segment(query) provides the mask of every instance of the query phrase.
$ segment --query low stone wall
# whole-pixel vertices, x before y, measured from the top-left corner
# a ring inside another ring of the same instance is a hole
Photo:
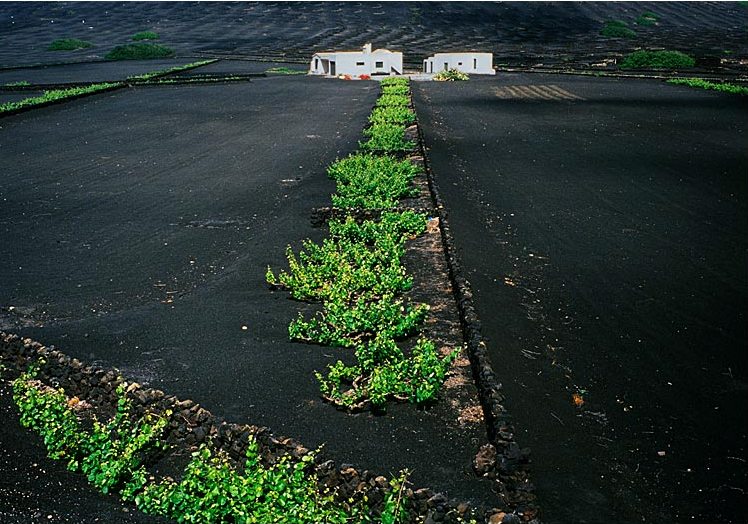
[[[495,373],[482,337],[480,321],[474,306],[472,290],[462,268],[449,224],[448,215],[426,154],[421,126],[416,123],[417,142],[422,154],[424,166],[442,234],[442,242],[448,265],[465,341],[486,424],[488,443],[480,448],[472,465],[477,475],[495,479],[495,490],[504,504],[513,509],[513,513],[496,522],[513,522],[516,517],[518,522],[535,522],[540,513],[528,471],[529,451],[521,449],[514,437],[514,430],[510,416],[504,406],[505,399],[500,381]]]
[[[87,365],[55,349],[17,335],[0,332],[0,360],[6,368],[9,375],[17,376],[33,362],[43,361],[36,378],[50,386],[63,388],[68,397],[76,397],[89,403],[95,412],[112,415],[116,407],[118,386],[123,385],[133,406],[132,416],[141,416],[147,412],[163,415],[170,410],[169,423],[164,434],[164,440],[172,446],[170,452],[186,454],[210,439],[215,449],[224,449],[235,462],[243,463],[250,436],[254,436],[258,444],[262,461],[266,465],[274,464],[286,455],[299,459],[309,452],[308,448],[293,439],[275,436],[268,427],[234,424],[214,415],[191,400],[183,400],[155,389],[145,388],[136,383],[127,383],[117,370]],[[379,512],[386,493],[390,491],[388,479],[371,471],[360,471],[349,465],[339,465],[320,454],[316,456],[315,469],[320,486],[336,490],[339,500],[362,500],[365,495],[374,513]],[[415,490],[408,488],[405,493],[412,501],[413,522],[456,524],[459,520],[470,516],[469,505],[450,500],[444,495],[425,488]]]

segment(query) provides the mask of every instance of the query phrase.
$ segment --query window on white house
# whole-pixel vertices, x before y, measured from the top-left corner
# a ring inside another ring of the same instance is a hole
[[[356,62],[356,66],[364,66],[365,64],[365,62]]]
[[[316,71],[319,67],[319,59],[317,58],[315,58],[315,65],[314,67]]]
[[[445,62],[444,65],[444,69],[445,71],[449,69],[449,65],[448,62]]]
[[[462,66],[464,64],[462,62],[458,62],[458,66]]]
[[[375,62],[375,67],[378,68],[383,68],[383,61],[379,61]]]
[[[474,70],[477,69],[477,59],[474,58],[473,61],[473,68]]]

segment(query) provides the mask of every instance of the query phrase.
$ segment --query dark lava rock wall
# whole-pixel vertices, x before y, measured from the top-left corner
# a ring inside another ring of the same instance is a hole
[[[416,66],[431,52],[455,50],[494,51],[496,64],[518,65],[555,64],[589,61],[642,47],[678,49],[709,57],[748,57],[748,6],[735,2],[516,2],[500,3],[478,2],[241,2],[237,3],[145,2],[84,2],[36,3],[0,2],[0,66],[102,58],[113,46],[129,42],[131,35],[140,30],[156,30],[161,36],[160,42],[175,48],[179,54],[204,53],[307,59],[313,51],[358,47],[366,43],[404,51],[406,63]],[[638,32],[635,39],[609,39],[598,35],[606,20],[623,20]],[[71,52],[47,52],[48,43],[57,38],[82,38],[95,44],[93,48]],[[658,24],[647,27],[634,25],[637,17],[647,10],[658,14]]]

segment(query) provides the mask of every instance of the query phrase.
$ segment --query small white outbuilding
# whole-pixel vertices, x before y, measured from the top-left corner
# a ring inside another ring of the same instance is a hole
[[[355,77],[362,75],[401,75],[403,71],[403,52],[395,52],[384,49],[372,50],[372,45],[368,43],[359,51],[343,51],[315,53],[312,57],[310,64],[309,74],[329,76],[348,75]]]
[[[492,53],[478,52],[452,52],[448,53],[437,53],[427,58],[423,62],[423,73],[436,73],[443,70],[454,69],[469,74],[475,74],[494,75],[495,71],[493,67],[493,57]]]

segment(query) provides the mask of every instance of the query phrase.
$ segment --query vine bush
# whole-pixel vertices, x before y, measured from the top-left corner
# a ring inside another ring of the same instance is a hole
[[[413,111],[405,106],[385,106],[383,107],[377,107],[374,109],[369,117],[369,122],[374,124],[383,123],[408,124],[414,123],[416,119],[415,114]]]
[[[395,207],[401,198],[416,196],[417,191],[411,184],[418,172],[418,168],[409,161],[400,161],[390,156],[358,153],[334,162],[328,169],[328,176],[336,182],[336,194],[332,195],[332,202],[334,207],[344,209],[387,209]]]
[[[211,444],[203,444],[195,453],[178,481],[168,478],[154,479],[143,465],[153,453],[166,448],[160,438],[172,412],[166,411],[163,417],[148,414],[137,420],[133,420],[130,403],[122,386],[116,390],[119,398],[115,415],[105,424],[94,418],[90,425],[76,413],[77,398],[68,399],[62,389],[53,389],[34,379],[38,368],[33,366],[13,382],[14,400],[20,411],[22,425],[37,432],[42,436],[50,458],[64,461],[69,470],[82,472],[101,492],[117,494],[147,513],[190,523],[250,523],[273,524],[280,522],[297,524],[320,523],[338,524],[386,522],[392,524],[406,522],[410,517],[408,510],[409,500],[403,494],[407,471],[390,480],[391,489],[386,494],[378,517],[364,498],[360,502],[335,500],[335,493],[326,488],[320,491],[317,475],[313,472],[315,453],[311,452],[294,462],[287,454],[274,465],[264,466],[260,460],[259,444],[252,436],[249,441],[242,470],[234,467],[224,451],[214,451]]]
[[[408,107],[410,103],[408,78],[386,78],[381,83],[382,93],[370,117],[371,126],[363,132],[370,140],[359,145],[369,153],[358,153],[337,161],[328,168],[328,175],[336,182],[337,190],[332,197],[333,207],[351,212],[345,219],[329,221],[330,237],[317,244],[307,239],[297,254],[289,247],[286,253],[289,269],[275,274],[269,267],[265,278],[272,287],[287,289],[294,299],[319,301],[322,309],[309,319],[301,314],[289,324],[289,337],[294,340],[353,349],[354,364],[349,365],[340,360],[328,367],[326,373],[316,372],[323,397],[336,405],[350,409],[367,407],[382,409],[390,398],[421,404],[431,402],[436,398],[456,352],[442,356],[428,339],[421,337],[409,349],[406,338],[418,332],[430,308],[425,304],[410,304],[402,295],[412,287],[412,278],[408,276],[402,263],[406,241],[422,233],[426,225],[426,216],[412,211],[392,212],[400,200],[418,194],[412,184],[419,170],[413,163],[396,159],[380,152],[412,149],[416,144],[404,140],[405,124],[415,121],[415,115]],[[361,220],[354,217],[353,212],[361,209],[384,210],[377,219]]]
[[[389,123],[376,123],[364,130],[364,135],[370,138],[368,140],[359,144],[362,149],[372,151],[394,152],[399,151],[408,151],[415,148],[415,142],[405,139],[405,125]]]
[[[124,85],[120,83],[102,83],[98,84],[93,84],[89,86],[55,90],[45,91],[41,96],[26,98],[16,102],[8,102],[0,105],[0,116],[4,113],[13,111],[24,108],[64,99],[105,90]]]
[[[712,82],[699,78],[678,78],[667,80],[667,83],[675,85],[685,85],[691,87],[717,91],[735,94],[748,95],[748,87],[727,83]]]

